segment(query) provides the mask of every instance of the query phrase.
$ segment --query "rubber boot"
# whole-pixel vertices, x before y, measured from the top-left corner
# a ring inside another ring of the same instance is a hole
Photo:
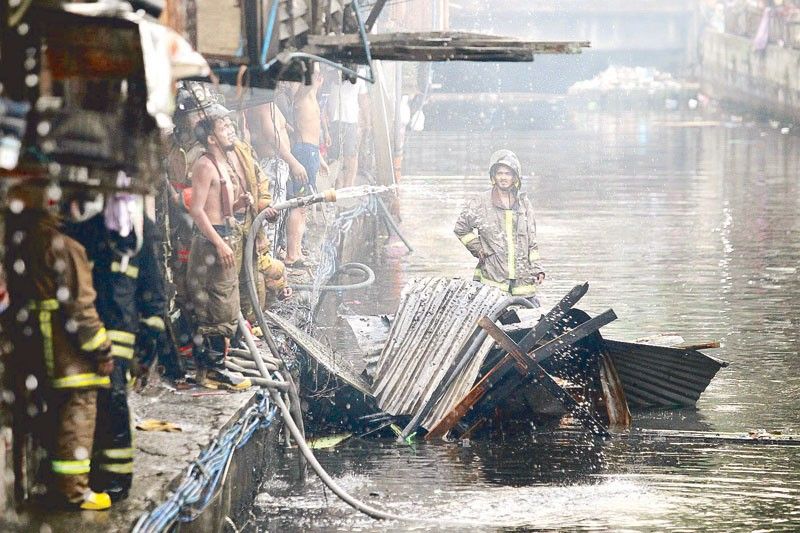
[[[225,368],[224,363],[227,342],[224,337],[216,335],[205,338],[200,348],[197,358],[198,364],[197,383],[206,388],[238,391],[245,390],[252,386],[252,382],[240,374],[231,371]]]
[[[90,490],[84,494],[84,501],[78,506],[82,510],[93,510],[97,511],[102,510],[106,510],[110,508],[112,503],[111,497],[107,494],[102,492],[101,493],[97,493]]]

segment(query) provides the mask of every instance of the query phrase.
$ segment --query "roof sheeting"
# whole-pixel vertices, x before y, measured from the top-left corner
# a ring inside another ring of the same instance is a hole
[[[389,333],[389,339],[381,353],[373,386],[374,394],[381,409],[393,415],[413,415],[424,406],[457,358],[477,327],[477,320],[491,311],[507,297],[498,290],[476,282],[461,279],[425,278],[411,281],[404,290],[398,310]],[[422,425],[426,427],[446,414],[470,389],[476,380],[480,367],[493,343],[489,338],[474,355],[471,361],[459,375],[453,377],[452,382]]]
[[[604,343],[613,361],[622,383],[630,408],[689,406],[693,406],[720,368],[728,364],[694,350],[616,341],[605,339]]]
[[[290,321],[270,311],[264,311],[265,317],[279,328],[297,344],[305,353],[327,369],[331,373],[364,394],[370,396],[371,394],[369,385],[358,373],[350,362],[332,352],[329,348],[313,337],[298,328]]]

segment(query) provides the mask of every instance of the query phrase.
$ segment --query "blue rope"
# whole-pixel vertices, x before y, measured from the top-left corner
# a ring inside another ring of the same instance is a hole
[[[136,533],[162,532],[177,521],[190,522],[203,512],[213,500],[223,480],[223,476],[234,452],[246,444],[257,430],[271,426],[277,412],[277,407],[270,404],[268,396],[263,392],[258,392],[256,402],[221,436],[211,442],[187,468],[181,483],[165,502],[140,517],[132,531]]]

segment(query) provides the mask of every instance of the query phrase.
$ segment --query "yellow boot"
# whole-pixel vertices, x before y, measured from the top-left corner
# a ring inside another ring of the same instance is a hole
[[[84,502],[80,504],[80,509],[85,510],[108,510],[111,506],[111,498],[106,492],[96,493],[90,490],[84,494]]]

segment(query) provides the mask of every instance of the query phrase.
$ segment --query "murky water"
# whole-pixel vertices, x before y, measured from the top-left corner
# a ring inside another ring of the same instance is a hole
[[[620,318],[602,331],[607,338],[630,339],[658,333],[679,333],[688,341],[719,339],[724,347],[711,353],[732,363],[718,374],[694,410],[636,413],[635,426],[736,432],[759,428],[800,434],[800,327],[798,267],[800,263],[800,139],[761,127],[722,119],[690,124],[694,116],[633,114],[623,116],[572,112],[557,130],[483,134],[422,134],[410,139],[401,195],[402,226],[417,251],[406,256],[400,243],[389,243],[376,286],[347,296],[346,305],[356,313],[393,312],[402,285],[413,276],[433,275],[469,276],[474,263],[451,232],[453,223],[466,197],[489,186],[484,166],[492,150],[507,146],[520,154],[527,177],[523,182],[536,207],[540,248],[548,273],[544,298],[558,298],[577,282],[589,280],[591,289],[580,306],[593,314],[611,306]],[[794,531],[800,529],[800,448],[616,439],[598,448],[561,435],[527,436],[509,442],[399,446],[386,442],[352,440],[331,451],[318,451],[319,460],[348,491],[380,507],[433,521],[412,527],[434,530],[735,531]],[[408,530],[409,524],[375,522],[343,505],[312,476],[305,487],[295,486],[295,458],[288,454],[258,500],[253,523],[270,530]]]

